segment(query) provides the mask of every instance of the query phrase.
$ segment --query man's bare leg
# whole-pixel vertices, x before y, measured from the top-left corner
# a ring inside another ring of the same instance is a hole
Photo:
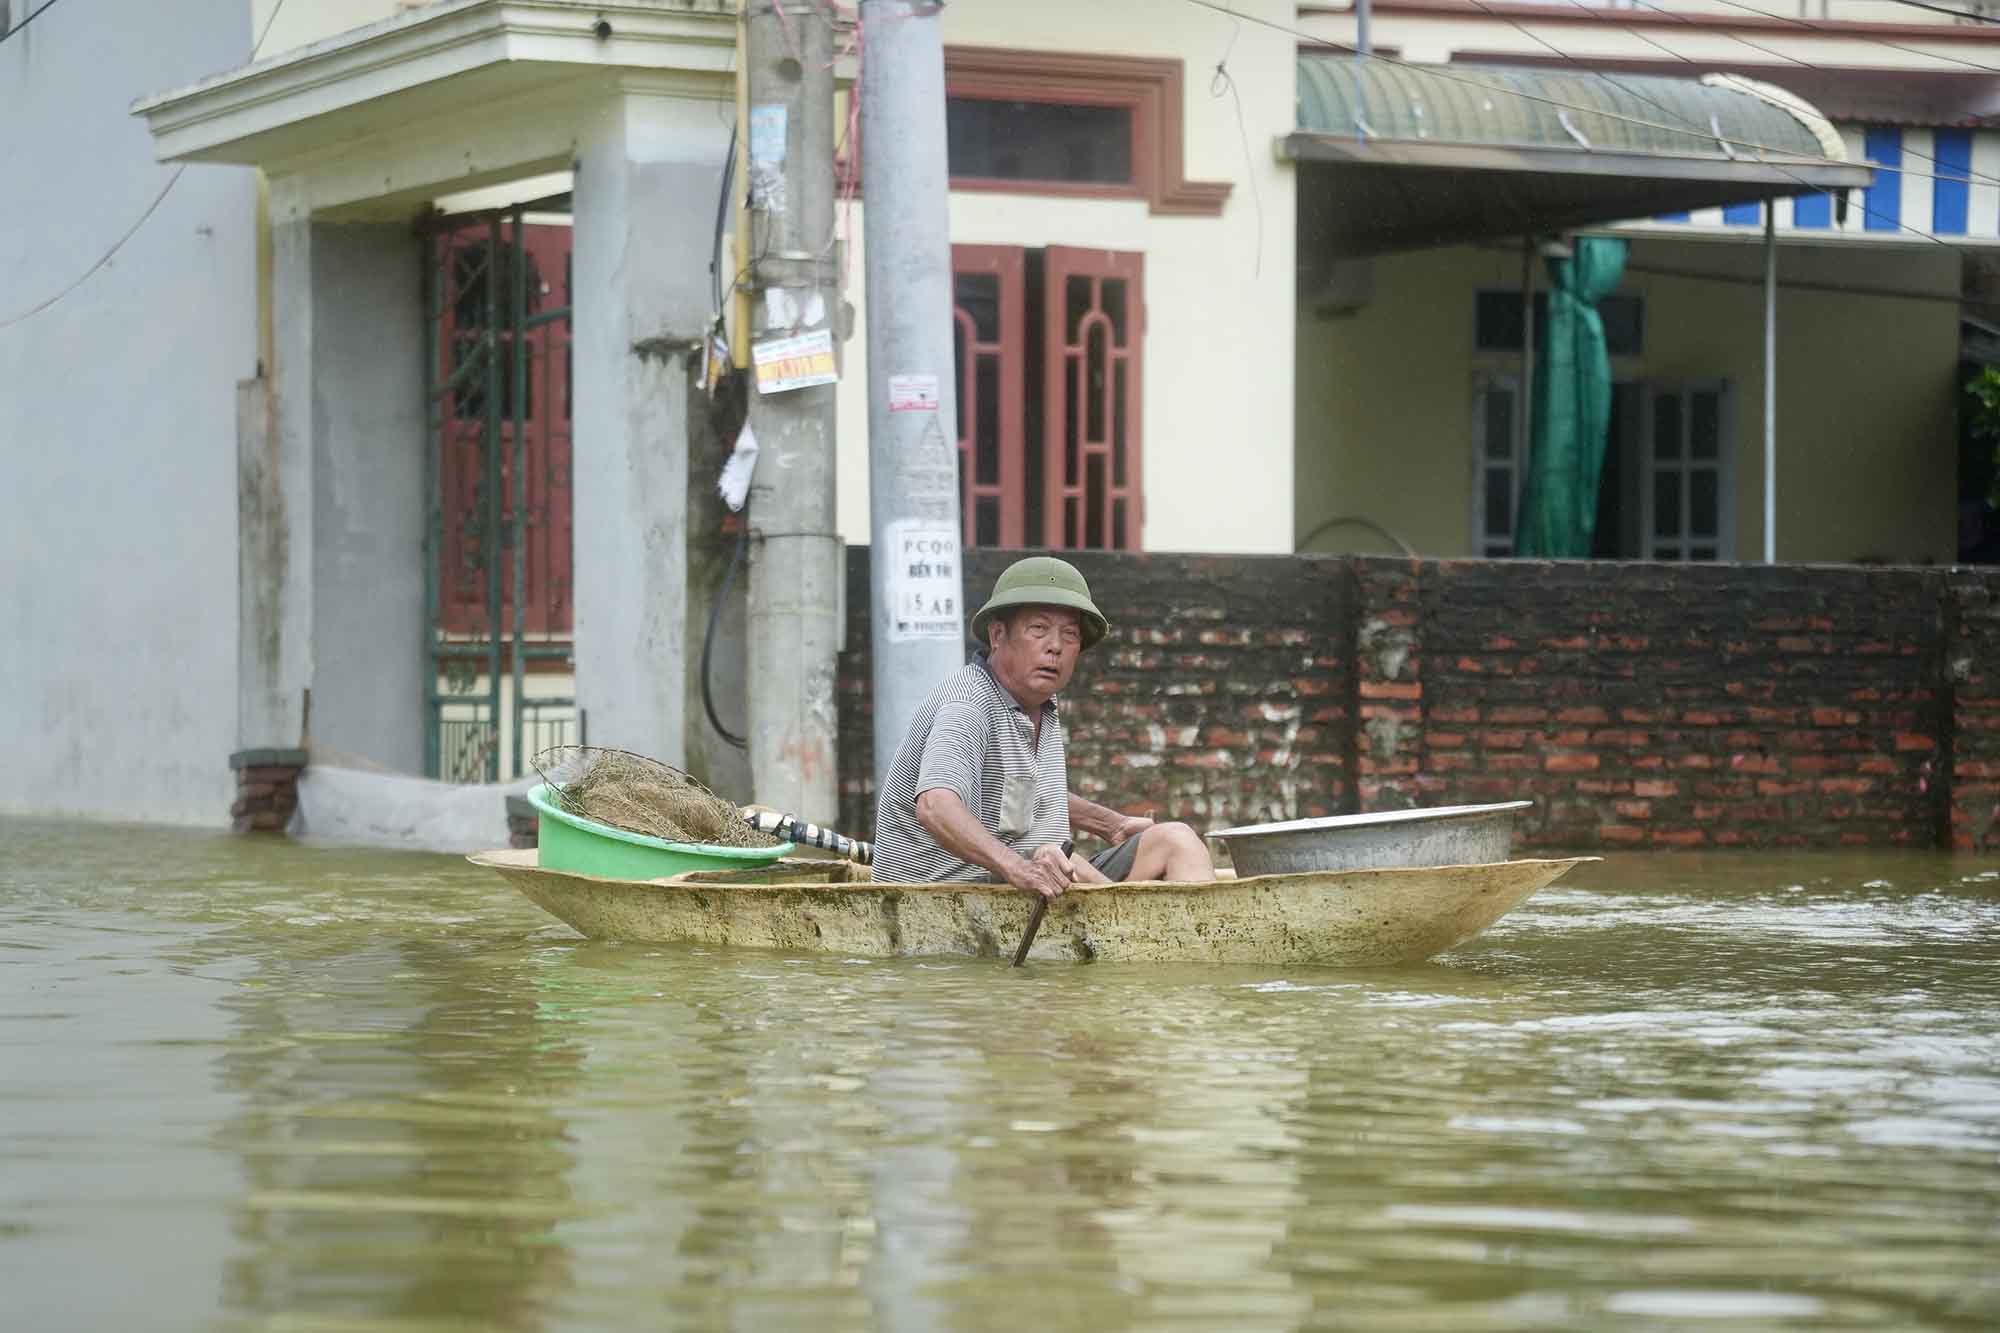
[[[1177,822],[1153,825],[1142,832],[1132,870],[1127,878],[1132,881],[1207,882],[1215,879],[1213,864],[1203,840],[1189,825]]]
[[[1111,882],[1109,878],[1086,858],[1078,854],[1071,853],[1070,866],[1075,882],[1080,883],[1102,884]]]

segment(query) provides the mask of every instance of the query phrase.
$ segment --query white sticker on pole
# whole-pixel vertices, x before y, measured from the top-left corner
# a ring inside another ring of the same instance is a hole
[[[890,613],[889,637],[892,642],[941,639],[956,640],[961,634],[961,567],[958,526],[955,522],[941,523],[925,519],[900,519],[886,525],[886,549],[892,561],[887,582],[887,602]]]
[[[772,339],[752,344],[757,389],[765,395],[838,382],[838,375],[830,330],[821,329],[792,337]]]
[[[890,375],[888,382],[888,404],[890,412],[938,411],[940,403],[939,381],[937,375],[921,374]]]

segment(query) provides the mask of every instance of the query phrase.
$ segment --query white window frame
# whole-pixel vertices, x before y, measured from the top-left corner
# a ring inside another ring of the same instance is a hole
[[[1521,354],[1519,348],[1501,348],[1485,346],[1479,342],[1478,321],[1478,301],[1484,296],[1502,296],[1514,300],[1521,299],[1519,286],[1508,287],[1483,285],[1474,288],[1473,309],[1467,329],[1467,347],[1471,356],[1484,361],[1498,360],[1503,365],[1518,366]],[[1649,305],[1645,291],[1622,287],[1603,298],[1607,300],[1629,300],[1635,303],[1639,311],[1641,347],[1637,353],[1606,350],[1613,366],[1633,367],[1644,361]],[[1546,316],[1545,308],[1552,295],[1551,289],[1538,283],[1530,296],[1531,309],[1539,297],[1544,310],[1535,320],[1533,327],[1538,338]]]
[[[1650,499],[1641,501],[1641,486],[1647,498],[1651,496],[1651,415],[1654,390],[1685,393],[1718,389],[1722,395],[1722,496],[1724,533],[1720,536],[1718,559],[1730,559],[1723,551],[1733,550],[1733,470],[1730,439],[1730,396],[1726,382],[1654,385],[1639,377],[1614,376],[1615,387],[1637,391],[1628,410],[1639,420],[1626,423],[1623,492],[1620,498],[1621,529],[1617,543],[1621,559],[1647,559],[1649,548],[1641,539],[1650,520]],[[1469,548],[1474,558],[1513,558],[1514,531],[1499,539],[1486,534],[1485,472],[1492,466],[1505,466],[1513,471],[1513,519],[1518,526],[1525,487],[1528,441],[1516,439],[1511,457],[1503,465],[1487,458],[1485,396],[1496,387],[1515,394],[1520,378],[1514,371],[1486,370],[1474,372],[1470,407],[1469,500]],[[1519,428],[1518,398],[1515,411],[1509,414],[1510,433]]]
[[[1514,535],[1518,525],[1527,458],[1527,442],[1519,437],[1520,375],[1505,371],[1479,371],[1474,373],[1471,400],[1471,511],[1470,518],[1471,552],[1474,558],[1510,558],[1514,552]],[[1494,538],[1487,533],[1486,494],[1487,472],[1501,466],[1513,472],[1512,522],[1505,538]],[[1508,416],[1512,448],[1506,461],[1488,459],[1486,398],[1494,389],[1505,389],[1512,397],[1512,409]]]
[[[1713,547],[1715,555],[1699,557],[1702,563],[1735,559],[1735,467],[1733,391],[1726,379],[1647,383],[1644,396],[1640,477],[1640,560],[1686,562],[1697,559],[1689,553],[1698,548]],[[1714,471],[1717,485],[1717,530],[1712,540],[1689,531],[1691,511],[1689,478],[1697,471]],[[1690,453],[1694,395],[1707,393],[1716,396],[1718,417],[1717,457],[1712,463],[1695,461]],[[1656,477],[1668,471],[1680,474],[1680,533],[1663,537],[1656,533]],[[1663,467],[1656,448],[1657,402],[1669,396],[1681,399],[1679,457]]]

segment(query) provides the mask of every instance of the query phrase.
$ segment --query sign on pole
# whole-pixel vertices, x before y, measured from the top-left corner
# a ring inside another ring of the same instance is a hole
[[[960,598],[959,535],[955,525],[922,519],[900,519],[888,524],[886,549],[891,557],[888,581],[889,605],[891,609],[890,638],[898,642],[941,639],[955,641],[961,633]]]
[[[752,350],[757,387],[760,393],[768,395],[824,384],[837,383],[838,377],[830,331],[823,328],[795,336],[764,341],[753,345]]]

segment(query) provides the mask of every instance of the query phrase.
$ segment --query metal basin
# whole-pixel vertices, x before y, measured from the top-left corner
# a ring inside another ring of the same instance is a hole
[[[1529,800],[1493,804],[1435,807],[1340,816],[1239,827],[1212,832],[1209,836],[1226,844],[1238,876],[1323,871],[1489,864],[1510,860],[1514,813],[1533,804]]]

